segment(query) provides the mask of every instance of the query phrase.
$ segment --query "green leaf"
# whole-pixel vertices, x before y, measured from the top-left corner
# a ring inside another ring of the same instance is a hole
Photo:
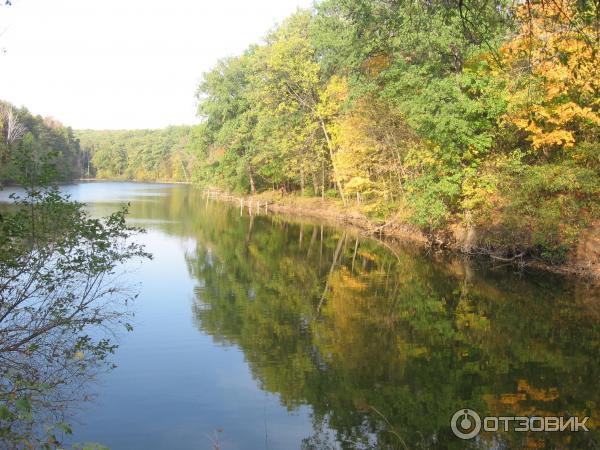
[[[21,397],[15,401],[15,406],[19,412],[26,413],[32,412],[31,411],[31,405],[29,399],[24,397]]]

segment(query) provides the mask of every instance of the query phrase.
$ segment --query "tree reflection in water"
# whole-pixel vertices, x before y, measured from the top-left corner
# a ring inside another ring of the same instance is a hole
[[[509,271],[441,256],[428,256],[417,250],[398,246],[388,248],[345,231],[308,223],[292,223],[276,217],[238,217],[240,211],[209,202],[193,219],[197,248],[186,256],[189,270],[198,281],[193,309],[199,329],[224,345],[234,345],[243,350],[253,375],[263,389],[279,395],[281,403],[291,410],[304,404],[313,407],[314,433],[303,441],[304,449],[487,448],[593,448],[599,437],[594,429],[589,433],[483,433],[475,441],[461,441],[453,436],[448,422],[455,411],[466,406],[484,415],[523,416],[598,416],[600,396],[600,317],[597,291],[547,274],[530,273],[523,277]]]
[[[600,361],[600,295],[584,283],[529,272],[522,276],[508,268],[494,268],[484,264],[423,252],[411,246],[383,245],[345,229],[336,229],[309,222],[297,223],[274,216],[240,217],[240,209],[205,199],[200,191],[179,187],[160,190],[160,201],[149,192],[132,202],[130,218],[186,240],[188,272],[197,280],[192,308],[197,327],[221,345],[240,348],[256,381],[263,390],[278,395],[280,402],[292,412],[307,404],[312,411],[313,430],[305,436],[302,446],[307,449],[493,448],[597,448],[598,434],[592,422],[591,433],[510,433],[482,434],[474,441],[459,441],[450,430],[450,417],[460,408],[468,407],[484,415],[554,415],[598,417]],[[115,209],[113,202],[95,204],[96,214],[103,215]]]

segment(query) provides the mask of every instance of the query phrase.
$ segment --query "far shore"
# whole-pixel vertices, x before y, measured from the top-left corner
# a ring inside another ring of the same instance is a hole
[[[79,182],[120,182],[141,183],[145,183],[168,184],[178,184],[191,185],[194,183],[187,181],[160,180],[140,180],[118,179],[94,178],[80,178],[73,180]]]

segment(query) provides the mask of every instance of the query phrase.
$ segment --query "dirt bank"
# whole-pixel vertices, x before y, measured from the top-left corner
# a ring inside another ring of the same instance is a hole
[[[348,225],[356,229],[362,234],[386,240],[409,241],[417,245],[441,249],[480,256],[485,253],[470,248],[471,231],[457,225],[450,227],[447,232],[433,238],[427,236],[414,226],[394,220],[387,222],[377,222],[368,218],[355,206],[345,207],[338,201],[326,199],[301,197],[270,192],[263,193],[253,196],[241,197],[215,190],[209,190],[204,192],[212,198],[233,203],[241,208],[254,214],[266,214],[275,213],[298,218],[312,218],[322,220],[332,225]],[[600,280],[600,223],[582,233],[577,249],[572,250],[564,264],[554,265],[537,259],[524,256],[507,258],[487,253],[485,256],[496,261],[521,267],[529,267],[596,280]]]

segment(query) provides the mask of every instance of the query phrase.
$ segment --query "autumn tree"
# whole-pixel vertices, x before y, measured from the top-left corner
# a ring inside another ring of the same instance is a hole
[[[505,60],[510,69],[507,73],[511,80],[510,87],[512,96],[511,109],[507,119],[525,134],[534,149],[542,151],[547,155],[554,150],[566,151],[580,143],[597,141],[600,129],[600,76],[600,50],[597,12],[591,2],[578,3],[572,0],[554,0],[547,2],[526,2],[519,5],[517,13],[520,24],[518,32],[502,49]]]

